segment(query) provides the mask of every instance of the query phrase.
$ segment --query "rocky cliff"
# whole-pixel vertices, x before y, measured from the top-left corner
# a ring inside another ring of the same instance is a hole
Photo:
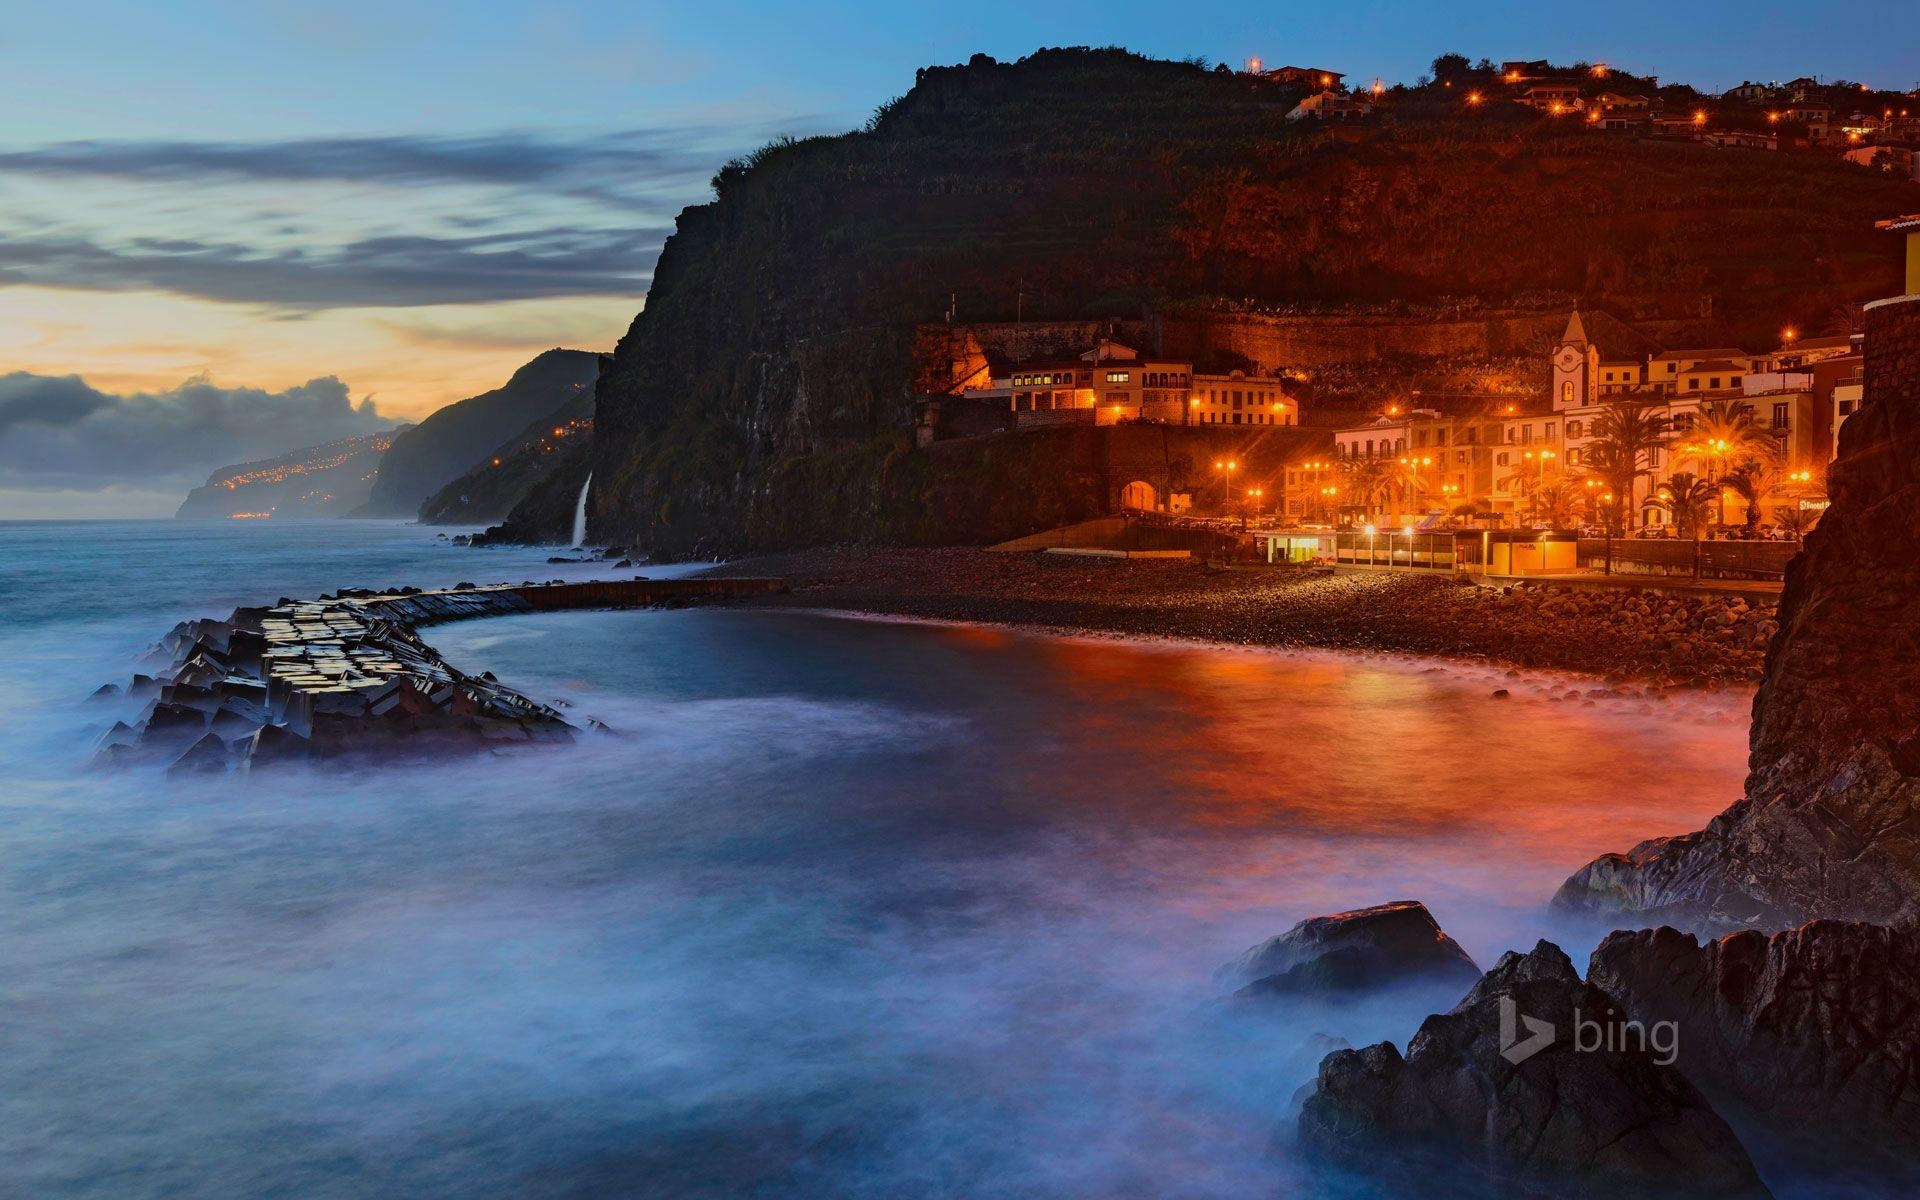
[[[1690,928],[1785,928],[1819,916],[1895,923],[1920,919],[1920,690],[1913,685],[1920,676],[1920,296],[1872,304],[1868,309],[1865,403],[1842,429],[1840,456],[1829,472],[1830,507],[1789,570],[1750,735],[1750,772],[1742,799],[1698,833],[1646,842],[1625,854],[1607,854],[1568,880],[1555,899],[1559,907],[1606,916],[1653,917]]]
[[[985,60],[922,71],[913,89],[858,132],[773,145],[717,175],[715,201],[681,213],[645,303],[598,388],[592,536],[671,555],[778,548],[812,540],[897,540],[902,526],[929,540],[964,541],[953,511],[895,511],[888,480],[911,460],[915,327],[955,309],[968,322],[1030,317],[1135,319],[1172,308],[1362,306],[1450,300],[1511,306],[1550,293],[1641,315],[1697,315],[1718,297],[1721,336],[1772,336],[1784,288],[1817,324],[1838,301],[1885,293],[1893,272],[1864,278],[1856,264],[1871,260],[1871,219],[1908,203],[1911,188],[1814,157],[1719,151],[1573,131],[1510,104],[1475,116],[1430,89],[1395,102],[1385,118],[1339,129],[1286,119],[1299,91],[1238,75],[1107,51],[1044,51],[1012,65]],[[913,469],[968,476],[918,493],[1045,491],[1052,468],[1002,475],[960,454]]]
[[[426,524],[487,524],[502,520],[525,498],[556,475],[566,475],[576,487],[584,473],[592,434],[594,409],[592,389],[580,389],[553,412],[536,415],[523,429],[474,463],[471,468],[427,498],[420,506],[419,519]]]
[[[495,449],[529,427],[529,422],[546,422],[590,391],[599,372],[599,355],[584,351],[557,349],[545,352],[516,371],[504,387],[448,405],[394,439],[381,464],[369,498],[350,514],[363,517],[414,518],[427,498],[491,456]]]

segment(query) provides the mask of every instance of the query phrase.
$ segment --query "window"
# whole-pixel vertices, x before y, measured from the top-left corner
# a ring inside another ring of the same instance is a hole
[[[1574,385],[1572,381],[1563,382],[1562,393],[1562,401],[1566,404],[1570,404],[1574,403]]]
[[[1496,465],[1501,466],[1505,466],[1509,465],[1509,454],[1504,451],[1496,455]]]
[[[1544,440],[1551,441],[1555,439],[1555,425],[1552,421],[1544,424]]]
[[[1583,424],[1579,421],[1570,421],[1567,423],[1566,434],[1569,439],[1579,438],[1582,434]]]
[[[1841,400],[1838,404],[1838,415],[1843,418],[1852,415],[1855,407],[1855,402],[1851,400]]]
[[[1567,461],[1569,467],[1577,467],[1581,460],[1581,452],[1578,448],[1567,451]]]
[[[1107,383],[1125,383],[1129,382],[1130,376],[1128,372],[1120,371],[1108,371],[1106,377]]]
[[[1445,428],[1441,428],[1434,431],[1434,445],[1438,447],[1443,447],[1447,445],[1448,441],[1448,432]]]
[[[1718,390],[1721,386],[1721,377],[1710,377],[1708,386],[1711,390]]]
[[[1463,464],[1467,463],[1469,458],[1468,452],[1464,450],[1457,450],[1455,456],[1456,462]]]
[[[1790,426],[1790,403],[1780,402],[1772,405],[1772,428],[1777,431],[1787,430]]]

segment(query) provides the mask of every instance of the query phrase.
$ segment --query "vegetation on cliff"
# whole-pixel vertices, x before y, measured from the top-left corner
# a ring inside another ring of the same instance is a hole
[[[1350,126],[1286,120],[1301,91],[1263,80],[1113,51],[1062,50],[921,72],[914,88],[855,133],[775,144],[717,174],[715,202],[685,210],[662,256],[646,306],[621,344],[599,390],[591,527],[597,539],[636,542],[663,555],[746,551],[821,537],[818,523],[795,512],[816,505],[851,518],[830,536],[893,539],[903,524],[920,540],[961,540],[947,513],[893,512],[886,483],[910,447],[913,326],[954,309],[968,321],[1032,317],[1141,316],[1145,311],[1214,306],[1335,307],[1393,302],[1513,304],[1551,292],[1640,317],[1710,314],[1727,339],[1762,341],[1787,321],[1817,328],[1838,305],[1888,291],[1893,275],[1873,240],[1872,219],[1912,203],[1913,187],[1822,156],[1719,149],[1576,130],[1511,104],[1467,108],[1432,88],[1404,94],[1378,116]],[[1035,491],[1051,471],[1006,473],[959,452],[923,469],[971,474],[981,493]]]

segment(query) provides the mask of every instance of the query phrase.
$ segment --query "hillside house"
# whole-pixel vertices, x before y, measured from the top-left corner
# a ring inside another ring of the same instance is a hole
[[[1307,97],[1287,114],[1287,120],[1294,121],[1307,119],[1328,120],[1343,120],[1366,116],[1371,110],[1371,99],[1364,94],[1330,90],[1326,90]]]
[[[1295,66],[1282,66],[1264,72],[1265,78],[1277,83],[1303,86],[1325,90],[1343,90],[1344,74],[1326,69]]]

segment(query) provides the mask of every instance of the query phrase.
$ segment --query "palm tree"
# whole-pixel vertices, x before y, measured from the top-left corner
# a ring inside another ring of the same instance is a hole
[[[1576,505],[1584,499],[1583,490],[1565,469],[1556,466],[1542,469],[1522,469],[1504,478],[1499,485],[1503,490],[1513,492],[1526,502],[1530,516],[1536,521],[1543,521],[1556,528],[1564,528],[1572,523]]]
[[[1399,464],[1383,458],[1344,459],[1342,465],[1346,473],[1346,479],[1342,491],[1365,505],[1369,515],[1377,508],[1390,504],[1403,485]]]
[[[1720,487],[1688,472],[1676,472],[1659,485],[1650,500],[1654,506],[1669,514],[1681,536],[1689,537],[1693,544],[1693,578],[1699,580],[1701,571],[1700,542],[1706,526],[1720,495]]]
[[[1601,480],[1619,500],[1626,512],[1626,528],[1632,528],[1632,500],[1638,481],[1652,472],[1655,453],[1669,440],[1670,422],[1666,416],[1654,412],[1656,401],[1638,397],[1630,397],[1608,403],[1592,424],[1592,439],[1583,450],[1582,469]]]
[[[1712,480],[1756,460],[1777,457],[1778,445],[1772,434],[1757,422],[1752,403],[1733,397],[1714,397],[1703,402],[1688,428],[1677,437],[1674,446],[1677,460],[1705,468],[1707,479]]]
[[[1776,460],[1769,458],[1751,460],[1737,468],[1725,478],[1724,483],[1743,500],[1746,506],[1745,526],[1749,533],[1757,533],[1762,517],[1762,506],[1766,498],[1774,494],[1781,485],[1783,477]]]

